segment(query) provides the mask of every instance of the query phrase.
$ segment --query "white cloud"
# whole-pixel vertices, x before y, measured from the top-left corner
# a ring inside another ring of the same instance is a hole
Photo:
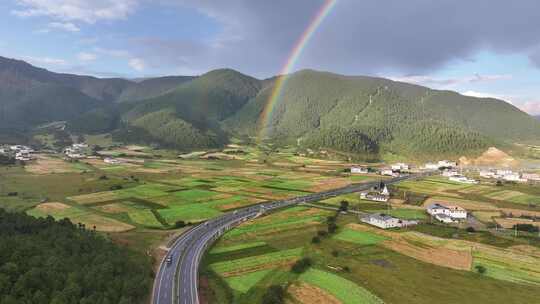
[[[48,24],[48,27],[52,29],[56,29],[71,32],[79,32],[80,30],[81,29],[74,24],[70,22],[64,22],[66,23],[60,22],[52,22]]]
[[[92,53],[82,52],[80,52],[77,56],[78,60],[81,61],[85,62],[94,61],[97,59],[97,55]]]
[[[10,13],[20,17],[46,16],[64,21],[80,21],[88,23],[94,23],[101,20],[115,20],[127,18],[136,8],[138,4],[138,0],[47,0],[15,0],[20,8],[14,10]]]
[[[142,59],[138,58],[131,58],[128,63],[130,67],[137,71],[141,72],[142,71],[145,69],[145,63]]]

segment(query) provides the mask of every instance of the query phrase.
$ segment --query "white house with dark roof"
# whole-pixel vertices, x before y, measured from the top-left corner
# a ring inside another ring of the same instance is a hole
[[[465,209],[458,206],[448,205],[444,205],[437,203],[429,205],[426,209],[427,213],[431,215],[437,219],[443,222],[448,222],[450,217],[451,222],[462,220],[467,218],[467,212]]]
[[[389,215],[381,213],[375,213],[360,218],[361,221],[368,224],[384,229],[393,228],[398,228],[405,227],[418,224],[418,221],[403,220],[398,218],[393,217]]]

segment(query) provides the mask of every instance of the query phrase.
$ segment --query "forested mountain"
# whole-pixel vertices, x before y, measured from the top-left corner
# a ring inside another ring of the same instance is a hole
[[[126,249],[117,246],[91,231],[80,228],[66,219],[56,222],[52,217],[38,219],[19,213],[8,213],[0,208],[0,304],[36,303],[65,304],[71,303],[90,304],[126,304],[143,303],[148,293],[152,279],[150,263],[147,257],[130,252]]]
[[[115,103],[141,100],[158,96],[193,78],[180,76],[153,78],[139,82],[116,78],[99,79],[95,77],[56,73],[43,69],[35,67],[23,61],[0,57],[0,129],[18,129],[27,130],[41,123],[57,120],[66,121],[71,121],[73,126],[77,126],[77,130],[88,132],[109,131],[111,126],[116,126],[117,114]],[[91,117],[97,118],[99,123],[81,124],[81,119],[87,122],[92,122]]]
[[[0,130],[26,132],[41,124],[53,121],[67,121],[68,130],[77,133],[102,133],[111,132],[116,140],[160,145],[184,150],[223,146],[231,136],[257,136],[262,133],[264,138],[279,144],[292,144],[307,148],[323,148],[376,157],[386,153],[402,155],[469,153],[482,150],[491,145],[503,145],[511,142],[536,140],[540,139],[540,122],[506,102],[489,98],[473,98],[449,91],[433,90],[425,87],[373,77],[347,76],[309,70],[300,71],[289,76],[266,126],[261,133],[261,114],[274,89],[277,77],[259,80],[230,69],[214,70],[198,77],[184,76],[171,76],[134,81],[119,79],[101,79],[93,77],[53,73],[30,65],[24,62],[0,57]]]
[[[539,120],[540,120],[540,115],[536,115],[535,118]]]
[[[192,81],[195,77],[189,76],[168,76],[166,77],[150,78],[129,86],[123,91],[117,99],[118,102],[132,102],[151,98],[156,97],[165,93],[173,89],[186,82]]]
[[[504,101],[487,98],[483,99],[464,96],[450,91],[439,91],[420,86],[397,82],[381,78],[344,76],[330,73],[305,70],[291,75],[284,86],[280,99],[263,134],[274,141],[311,147],[322,147],[350,152],[385,152],[414,155],[421,153],[431,154],[435,153],[444,154],[461,153],[483,149],[490,145],[508,141],[528,140],[540,138],[540,123],[530,116]],[[255,135],[262,110],[274,87],[269,85],[224,124],[233,132]]]
[[[257,94],[261,87],[261,81],[229,69],[213,70],[161,96],[135,103],[129,108],[125,108],[123,117],[124,126],[129,132],[122,130],[116,133],[117,138],[122,138],[137,136],[147,142],[159,143],[166,146],[183,149],[220,146],[227,141],[227,134],[221,129],[220,122],[235,113]]]

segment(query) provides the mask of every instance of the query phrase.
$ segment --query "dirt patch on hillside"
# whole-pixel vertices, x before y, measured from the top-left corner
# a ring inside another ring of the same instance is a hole
[[[51,202],[47,203],[43,203],[35,207],[38,210],[47,214],[52,213],[59,211],[64,210],[71,208],[71,206],[62,203],[56,202]]]
[[[511,167],[515,167],[519,165],[519,161],[518,161],[506,153],[494,147],[490,147],[490,148],[477,158],[469,158],[462,156],[459,160],[460,165],[467,166],[473,165],[478,166],[486,166]]]
[[[303,304],[342,304],[339,300],[332,295],[321,289],[315,286],[304,283],[300,283],[291,285],[288,289],[289,294],[297,301]]]
[[[388,248],[403,254],[425,262],[437,265],[460,270],[471,270],[472,258],[471,252],[454,250],[441,247],[434,247],[422,246],[405,238],[396,238],[389,241],[384,241],[383,245]]]
[[[36,160],[31,162],[25,166],[25,170],[30,173],[42,175],[43,174],[60,173],[68,173],[79,172],[71,164],[59,158],[54,158],[42,155],[37,155]]]
[[[454,269],[463,270],[470,270],[473,260],[472,256],[469,250],[458,250],[451,248],[447,248],[443,245],[439,246],[435,246],[431,243],[444,240],[419,233],[399,233],[382,230],[364,226],[359,224],[349,224],[348,227],[355,230],[372,232],[377,234],[386,236],[391,239],[379,243],[385,247],[418,260],[437,265]]]

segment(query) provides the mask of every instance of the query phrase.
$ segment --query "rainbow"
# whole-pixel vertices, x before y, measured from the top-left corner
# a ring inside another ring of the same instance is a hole
[[[258,140],[262,139],[272,116],[273,111],[277,104],[281,96],[284,87],[291,72],[310,39],[330,12],[337,2],[337,0],[325,0],[325,3],[323,4],[309,24],[307,28],[296,43],[280,72],[270,96],[260,116],[258,128]]]

